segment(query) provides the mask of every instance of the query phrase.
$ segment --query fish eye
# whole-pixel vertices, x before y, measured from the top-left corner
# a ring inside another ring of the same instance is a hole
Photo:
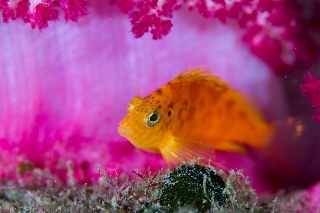
[[[159,122],[160,118],[160,113],[156,110],[153,111],[153,112],[149,114],[146,118],[145,123],[147,127],[152,127]]]

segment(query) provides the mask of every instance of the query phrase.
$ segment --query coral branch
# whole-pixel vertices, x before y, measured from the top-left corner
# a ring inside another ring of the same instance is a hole
[[[133,26],[131,30],[136,38],[142,37],[146,32],[151,32],[154,40],[160,39],[164,36],[168,34],[173,26],[171,20],[167,19],[172,17],[172,11],[178,6],[176,1],[167,1],[163,5],[161,1],[153,0],[145,0],[140,2],[137,6],[137,10],[130,13],[129,16],[131,18],[131,22]]]
[[[136,38],[141,38],[146,32],[151,32],[154,39],[159,39],[168,34],[172,26],[171,19],[174,11],[186,4],[190,10],[194,9],[198,9],[199,13],[206,18],[216,18],[225,23],[229,20],[235,20],[244,30],[244,40],[250,47],[252,51],[263,60],[278,73],[284,73],[289,70],[299,67],[308,67],[319,55],[320,49],[312,35],[313,33],[306,33],[311,26],[306,25],[304,19],[300,17],[300,12],[295,7],[294,3],[289,0],[272,1],[266,0],[248,1],[250,0],[190,0],[183,1],[155,0],[142,0],[135,4],[128,4],[132,1],[128,1],[121,0],[116,2],[118,6],[128,13],[132,24],[132,32]],[[315,15],[312,21],[319,21]],[[302,41],[301,37],[305,37]]]
[[[77,18],[81,16],[85,15],[88,13],[87,10],[85,6],[86,2],[86,0],[61,0],[60,3],[62,9],[64,10],[65,14],[65,19],[68,20],[77,21]]]
[[[34,12],[30,17],[30,21],[32,28],[35,28],[37,25],[39,29],[44,28],[48,26],[48,21],[54,20],[58,19],[58,11],[55,9],[50,7],[46,4],[39,3],[35,8]]]
[[[207,18],[215,18],[224,23],[231,20],[244,29],[244,40],[250,47],[253,53],[262,59],[278,73],[284,73],[289,70],[309,66],[320,54],[320,44],[316,42],[320,32],[320,18],[316,13],[320,8],[320,3],[314,0],[307,3],[299,3],[299,1],[285,0],[272,1],[268,0],[156,0],[109,0],[110,3],[117,6],[130,17],[132,26],[131,31],[136,38],[140,38],[146,33],[151,33],[154,40],[161,39],[169,33],[173,25],[171,20],[173,15],[173,12],[183,6],[187,6],[190,10],[197,9],[201,15]],[[65,19],[75,21],[79,17],[87,14],[86,4],[86,0],[0,0],[0,6],[4,22],[18,18],[31,23],[32,28],[38,27],[40,29],[48,26],[48,22],[59,18],[59,10],[63,11]],[[308,17],[303,16],[303,9],[300,8],[306,4],[315,11],[308,12]]]

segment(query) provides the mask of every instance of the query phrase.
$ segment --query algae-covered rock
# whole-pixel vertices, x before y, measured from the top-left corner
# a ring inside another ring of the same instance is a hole
[[[161,206],[166,207],[168,211],[172,212],[177,210],[182,207],[187,206],[191,206],[196,209],[200,212],[204,212],[210,208],[210,207],[217,206],[223,207],[226,203],[226,199],[227,197],[224,191],[225,187],[225,183],[221,177],[217,175],[215,171],[211,168],[207,166],[194,165],[182,164],[171,171],[167,173],[161,186],[160,197],[160,202]]]

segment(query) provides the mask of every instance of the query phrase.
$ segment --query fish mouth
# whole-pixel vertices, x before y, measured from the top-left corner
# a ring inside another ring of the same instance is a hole
[[[118,133],[122,136],[126,138],[128,138],[128,137],[131,133],[131,131],[127,128],[125,126],[122,122],[119,124],[118,131]]]

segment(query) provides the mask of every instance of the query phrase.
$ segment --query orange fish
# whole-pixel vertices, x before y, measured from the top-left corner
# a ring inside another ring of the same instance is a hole
[[[212,157],[213,150],[218,150],[245,153],[245,146],[251,146],[255,148],[261,148],[266,145],[268,136],[272,133],[273,126],[265,121],[259,111],[237,91],[229,88],[229,86],[218,78],[210,75],[210,72],[202,70],[199,68],[192,71],[185,70],[172,80],[144,98],[137,96],[133,98],[128,107],[128,113],[119,124],[118,132],[135,146],[147,151],[161,153],[165,159],[170,164],[180,163],[185,160],[190,160],[197,157],[205,158]]]

